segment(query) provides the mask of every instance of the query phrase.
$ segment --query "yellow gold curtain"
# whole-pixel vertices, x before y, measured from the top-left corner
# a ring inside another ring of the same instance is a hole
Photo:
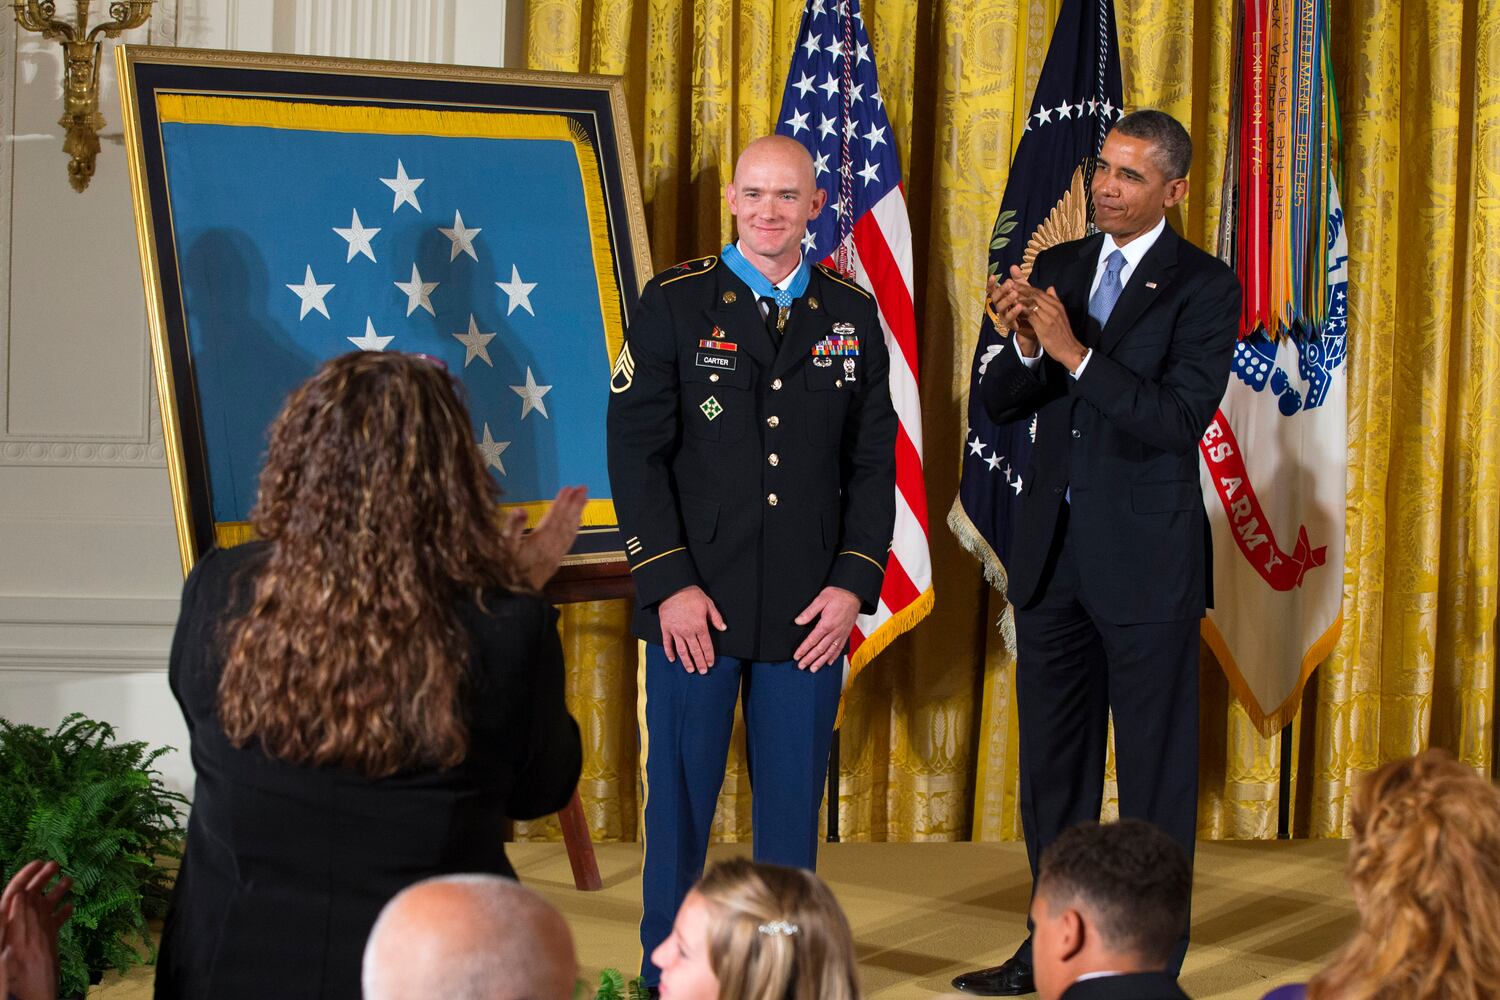
[[[1495,741],[1496,580],[1500,554],[1500,175],[1500,8],[1474,0],[1336,1],[1331,23],[1346,154],[1343,194],[1351,245],[1350,458],[1344,637],[1315,677],[1293,732],[1297,834],[1342,835],[1348,790],[1359,772],[1434,743],[1487,770]],[[993,627],[1001,606],[940,520],[956,493],[965,396],[989,231],[1059,5],[1058,0],[865,0],[862,6],[903,165],[914,237],[931,536],[938,601],[932,616],[871,663],[851,691],[842,740],[841,829],[848,840],[1000,839],[1020,836],[1013,667]],[[733,232],[721,197],[739,147],[773,128],[803,0],[529,0],[527,67],[623,76],[656,267],[716,250]],[[1232,58],[1232,3],[1117,2],[1126,105],[1163,107],[1190,127],[1197,150],[1189,197],[1174,222],[1198,245],[1210,245],[1219,218]],[[571,607],[563,615],[571,703],[585,730],[583,799],[596,838],[636,837],[635,654],[621,601]],[[1204,652],[1200,832],[1207,837],[1275,836],[1281,738],[1261,738]],[[725,840],[749,837],[748,787],[737,737],[715,832]],[[544,822],[521,826],[522,836],[556,835]]]

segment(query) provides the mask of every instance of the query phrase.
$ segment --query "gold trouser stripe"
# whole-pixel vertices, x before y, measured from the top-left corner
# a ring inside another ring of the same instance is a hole
[[[631,567],[631,573],[656,560],[677,552],[685,551],[685,547],[679,546],[651,557]]]
[[[649,735],[646,712],[647,700],[646,673],[646,642],[638,639],[637,646],[638,665],[637,670],[637,712],[639,747],[639,778],[641,787],[640,810],[638,818],[638,829],[642,847],[641,871],[643,880],[646,866],[646,855],[649,845],[645,832],[645,814],[649,791],[647,764],[649,755]],[[643,946],[641,959],[637,967],[642,967],[646,957]],[[644,927],[644,905],[639,930]]]
[[[844,550],[838,555],[851,555],[856,556],[870,562],[879,570],[883,573],[885,569],[883,565],[870,557],[854,550]]]

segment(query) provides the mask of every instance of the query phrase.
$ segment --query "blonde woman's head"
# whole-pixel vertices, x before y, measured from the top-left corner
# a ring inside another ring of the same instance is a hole
[[[737,859],[714,865],[688,895],[678,913],[671,935],[653,952],[652,960],[662,971],[661,986],[662,1000],[857,1000],[859,993],[851,933],[846,919],[828,888],[811,872]]]
[[[1358,908],[1359,929],[1334,962],[1309,983],[1309,997],[1345,1000],[1475,1000],[1491,996],[1500,978],[1500,789],[1442,750],[1432,750],[1383,766],[1366,777],[1354,794],[1348,875]]]

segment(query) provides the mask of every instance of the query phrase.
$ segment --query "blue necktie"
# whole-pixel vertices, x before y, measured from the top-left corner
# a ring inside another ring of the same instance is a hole
[[[1089,302],[1088,312],[1099,324],[1101,328],[1105,325],[1122,292],[1120,273],[1125,263],[1122,251],[1115,249],[1106,260],[1106,268],[1098,286]]]

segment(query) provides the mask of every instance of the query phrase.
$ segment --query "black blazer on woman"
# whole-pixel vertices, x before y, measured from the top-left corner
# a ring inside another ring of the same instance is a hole
[[[563,703],[564,677],[555,610],[538,598],[497,591],[487,594],[483,609],[466,599],[458,610],[472,640],[466,691],[471,746],[466,761],[448,770],[423,769],[377,780],[343,769],[297,766],[269,757],[253,745],[239,750],[228,743],[216,717],[216,692],[224,661],[223,624],[246,609],[268,550],[262,543],[207,553],[187,579],[170,659],[170,682],[189,729],[196,783],[185,853],[164,929],[155,989],[156,998],[358,1000],[363,945],[382,905],[403,887],[430,876],[464,871],[514,875],[501,843],[506,818],[533,818],[556,811],[569,800],[581,769],[580,731]]]

